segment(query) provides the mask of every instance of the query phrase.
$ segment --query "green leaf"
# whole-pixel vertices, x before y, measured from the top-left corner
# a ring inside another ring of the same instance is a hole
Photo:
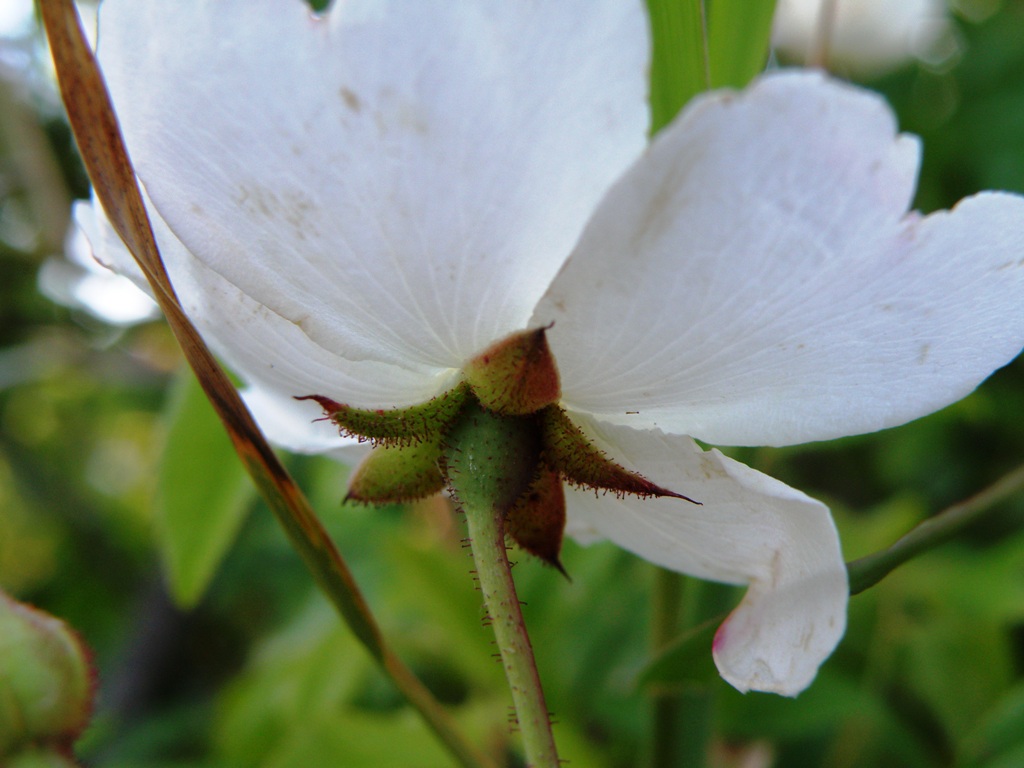
[[[714,0],[709,7],[709,47],[711,87],[716,88],[727,87],[742,88],[764,69],[768,56],[771,28],[776,0]]]
[[[1012,647],[1008,638],[999,633],[999,626],[987,623],[979,617],[952,611],[943,611],[943,606],[937,601],[931,607],[925,606],[906,637],[905,688],[913,692],[915,698],[926,705],[935,720],[954,743],[967,737],[974,725],[987,711],[990,705],[1012,681]]]
[[[364,715],[349,711],[324,713],[309,713],[306,723],[289,733],[287,739],[260,761],[268,768],[305,768],[309,766],[346,766],[350,768],[375,768],[379,766],[422,766],[426,768],[448,768],[453,761],[417,720],[404,714],[385,716]]]
[[[158,544],[174,600],[182,607],[193,606],[201,599],[215,572],[231,545],[256,493],[229,439],[202,390],[191,373],[182,373],[175,385],[168,408],[169,426],[157,489],[157,530]]]
[[[1024,762],[1024,743],[990,761],[985,764],[985,768],[1019,768]]]
[[[1024,684],[1011,688],[998,699],[976,727],[971,736],[964,740],[963,763],[969,766],[992,765],[1014,765],[1008,758],[1024,754]]]

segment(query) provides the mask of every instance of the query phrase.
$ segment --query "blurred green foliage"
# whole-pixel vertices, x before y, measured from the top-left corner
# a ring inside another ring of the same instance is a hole
[[[88,193],[65,126],[45,91],[10,80],[1,92],[0,113],[24,116],[19,134],[0,133],[0,587],[76,625],[97,654],[101,683],[98,717],[79,748],[84,763],[98,768],[194,766],[446,766],[450,761],[338,622],[262,504],[239,487],[231,457],[216,444],[210,412],[172,393],[180,364],[172,342],[160,322],[121,331],[44,299],[35,288],[38,267],[61,243],[67,210],[40,210],[34,201],[79,198]],[[720,765],[763,754],[780,766],[949,766],[1007,768],[1024,764],[1024,501],[1016,498],[961,540],[912,562],[851,603],[849,634],[810,690],[796,700],[735,692],[715,677],[663,682],[711,698]],[[461,542],[461,521],[441,502],[380,509],[341,505],[346,470],[325,458],[289,457],[289,464],[333,534],[395,645],[476,740],[500,754],[508,747],[507,694]],[[927,516],[989,484],[1024,460],[1024,363],[1015,362],[958,405],[903,428],[827,444],[736,452],[740,458],[833,505],[849,559],[880,549]],[[611,546],[579,547],[569,542],[562,558],[573,582],[524,555],[515,569],[564,756],[578,766],[624,768],[640,762],[648,732],[649,699],[637,676],[647,666],[651,568]],[[962,56],[940,72],[913,65],[870,85],[888,95],[904,128],[925,140],[918,207],[932,211],[982,188],[1024,190],[1024,1],[1007,0],[983,20],[957,22]],[[171,600],[162,560],[184,570],[171,578],[183,610]],[[168,524],[189,526],[192,542],[160,536]],[[33,167],[19,155],[36,146]],[[23,172],[41,164],[57,174]]]

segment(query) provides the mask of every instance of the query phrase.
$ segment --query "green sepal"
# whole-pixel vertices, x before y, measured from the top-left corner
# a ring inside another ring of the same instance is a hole
[[[320,395],[310,395],[294,398],[298,400],[314,400],[322,407],[330,420],[337,424],[342,434],[386,445],[406,445],[423,440],[437,439],[444,434],[460,412],[469,394],[468,384],[461,383],[454,388],[424,403],[403,408],[387,409],[364,409],[354,408]]]
[[[497,342],[471,360],[463,369],[463,373],[473,392],[485,408],[504,415],[524,415],[536,412],[560,399],[560,383],[555,361],[546,340],[546,327],[514,334]]]
[[[537,418],[502,416],[485,409],[471,399],[445,439],[443,450],[448,481],[456,500],[476,508],[494,509],[506,513],[529,486],[536,475],[541,453],[541,438]]]
[[[566,481],[574,485],[611,491],[619,495],[631,494],[641,497],[673,497],[700,504],[688,497],[654,484],[637,473],[629,471],[607,458],[602,451],[593,446],[579,428],[573,423],[562,409],[556,406],[550,406],[542,411],[541,416],[546,461],[563,475]]]
[[[396,503],[416,500],[439,492],[444,488],[445,480],[441,469],[442,453],[440,438],[400,446],[380,445],[373,449],[352,474],[346,500],[368,503]]]

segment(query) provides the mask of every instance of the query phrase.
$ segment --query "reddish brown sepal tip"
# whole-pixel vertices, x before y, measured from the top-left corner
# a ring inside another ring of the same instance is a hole
[[[330,415],[343,410],[346,406],[338,402],[324,396],[316,395],[309,395],[305,396],[295,396],[292,398],[298,401],[312,400],[316,402],[322,407],[326,414]]]
[[[702,502],[697,501],[689,497],[657,485],[649,481],[640,474],[626,470],[622,470],[631,480],[633,484],[633,488],[623,487],[620,492],[641,496],[668,497],[680,499],[694,504],[702,506]]]
[[[561,479],[558,472],[542,464],[537,471],[537,475],[526,490],[505,515],[505,530],[519,546],[555,568],[567,578],[570,578],[559,560],[566,519],[565,497]]]

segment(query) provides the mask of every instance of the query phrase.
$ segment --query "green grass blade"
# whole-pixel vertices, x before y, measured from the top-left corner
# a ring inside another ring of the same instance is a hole
[[[772,21],[776,0],[714,0],[709,7],[709,49],[711,84],[713,88],[729,87],[742,88],[764,69],[768,56]]]
[[[695,95],[709,88],[704,17],[701,0],[648,0],[653,46],[651,66],[651,134],[655,134],[673,119],[683,105]]]

